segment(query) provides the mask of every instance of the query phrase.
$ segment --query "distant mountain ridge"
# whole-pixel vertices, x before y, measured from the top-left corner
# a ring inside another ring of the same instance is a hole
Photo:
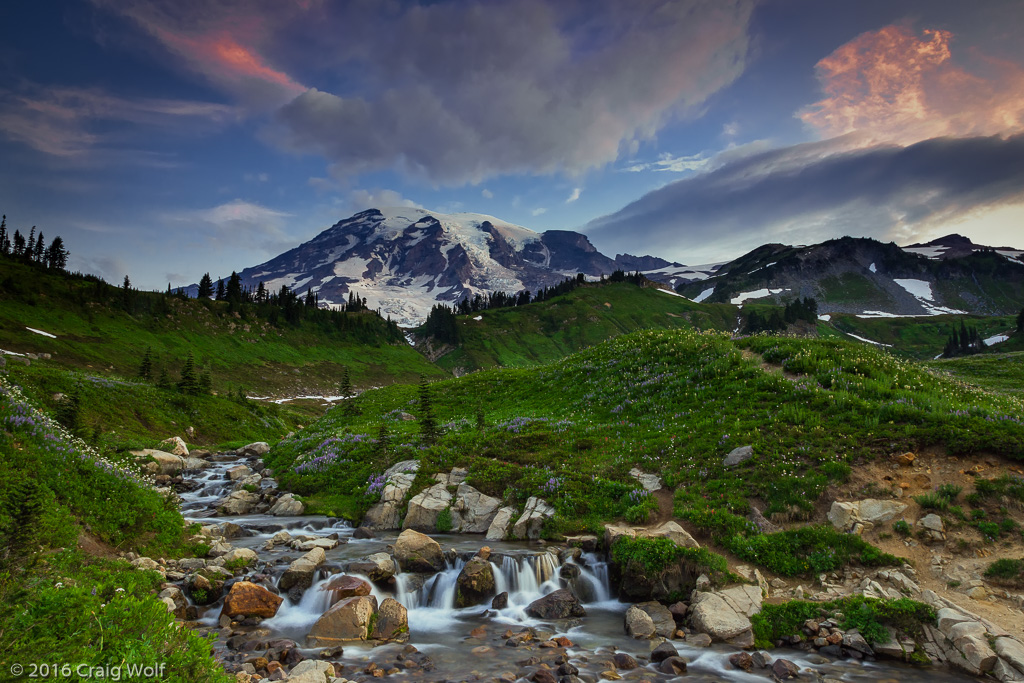
[[[541,233],[485,215],[468,213],[446,214],[402,207],[366,210],[335,224],[309,241],[266,262],[239,272],[243,286],[256,288],[261,281],[272,292],[284,285],[303,294],[308,288],[319,295],[321,303],[344,304],[351,291],[367,299],[368,305],[404,326],[418,325],[437,302],[451,304],[478,293],[532,291],[555,284],[580,272],[595,278],[619,270],[635,270],[645,266],[666,267],[670,262],[654,257],[623,254],[611,259],[598,251],[584,234],[556,229]]]

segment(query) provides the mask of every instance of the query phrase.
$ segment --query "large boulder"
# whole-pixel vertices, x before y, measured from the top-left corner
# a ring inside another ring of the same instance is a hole
[[[489,541],[496,541],[505,540],[507,536],[509,527],[517,510],[512,507],[502,507],[497,511],[488,528],[486,534],[485,539]]]
[[[218,502],[217,507],[220,514],[225,515],[244,515],[249,513],[258,504],[260,499],[259,495],[245,490],[232,491],[227,497]]]
[[[375,597],[371,595],[350,597],[337,603],[328,609],[314,624],[307,637],[307,645],[311,647],[330,647],[350,641],[359,641],[369,639],[378,604]]]
[[[648,601],[634,606],[649,616],[655,629],[656,634],[664,638],[672,638],[677,629],[674,617],[669,609],[657,601]]]
[[[754,454],[752,445],[748,445],[735,448],[723,459],[723,465],[727,467],[732,467],[740,464],[752,458]]]
[[[365,575],[373,582],[382,582],[387,580],[394,576],[398,571],[395,561],[387,553],[381,552],[370,555],[363,559],[349,563],[348,567],[348,571]]]
[[[455,607],[462,608],[484,603],[495,594],[495,579],[491,563],[476,556],[466,563],[457,578],[455,600]]]
[[[229,564],[243,566],[247,566],[258,561],[258,556],[256,552],[248,548],[233,548],[222,556],[224,560],[225,564]]]
[[[339,575],[334,577],[319,589],[331,592],[331,604],[352,597],[366,596],[372,594],[372,586],[366,581],[357,577],[346,575]]]
[[[385,485],[382,491],[381,499],[371,507],[364,516],[361,526],[371,529],[386,530],[401,529],[401,513],[402,503],[411,487],[421,463],[415,459],[400,462],[388,469],[385,473]]]
[[[459,484],[452,509],[453,515],[453,531],[461,533],[483,533],[487,532],[500,507],[501,500],[484,494],[464,482]]]
[[[186,591],[194,603],[201,606],[215,603],[221,596],[225,581],[222,575],[210,569],[202,569],[190,575],[186,580]]]
[[[137,460],[147,462],[145,467],[147,472],[154,475],[166,475],[173,476],[187,470],[203,469],[210,466],[210,463],[202,459],[178,455],[155,449],[145,449],[131,452]]]
[[[636,605],[633,605],[626,611],[624,619],[625,630],[628,635],[637,639],[648,639],[653,638],[656,634],[656,627],[650,615]]]
[[[185,442],[181,437],[176,436],[165,439],[158,444],[164,451],[177,456],[189,456],[189,451]]]
[[[268,514],[276,516],[299,516],[304,514],[305,510],[304,504],[300,501],[294,498],[293,493],[287,493],[278,499],[268,512]]]
[[[406,529],[398,537],[394,545],[394,551],[395,557],[403,571],[425,573],[431,573],[441,571],[447,567],[443,552],[439,543],[428,536],[412,529]]]
[[[638,533],[637,537],[662,538],[670,538],[677,546],[685,548],[700,548],[699,543],[680,525],[677,522],[669,520],[654,528]]]
[[[516,522],[512,530],[512,536],[519,539],[526,539],[535,540],[539,538],[543,523],[554,515],[555,509],[540,497],[529,497],[524,512]]]
[[[527,606],[525,610],[526,615],[536,618],[545,619],[562,619],[586,616],[586,612],[579,600],[569,591],[565,589],[559,589],[534,601]]]
[[[638,468],[634,467],[629,471],[629,475],[637,481],[645,491],[652,493],[663,488],[661,478],[657,475],[651,474],[647,474]]]
[[[326,554],[322,548],[315,548],[301,557],[292,562],[289,567],[281,576],[278,583],[278,588],[283,591],[287,591],[296,588],[303,590],[308,588],[312,585],[316,570],[326,561]]]
[[[379,608],[370,637],[375,640],[384,641],[402,640],[407,639],[409,630],[407,609],[400,603],[391,597],[384,599]]]
[[[238,581],[232,585],[224,601],[222,614],[232,618],[249,617],[272,618],[284,600],[260,585],[246,581]]]
[[[851,531],[858,523],[877,524],[888,522],[900,515],[907,509],[908,505],[894,500],[878,499],[866,499],[859,501],[834,501],[828,513],[829,522],[837,529],[843,531]]]
[[[694,629],[711,637],[713,641],[718,641],[731,643],[744,642],[751,636],[751,621],[746,615],[739,613],[721,595],[714,593],[697,591],[694,596],[690,611],[691,624]]]
[[[436,531],[438,517],[442,511],[450,507],[452,500],[452,495],[445,484],[439,483],[422,491],[410,500],[407,514],[403,523],[403,528],[424,531]]]
[[[261,457],[269,452],[270,448],[266,442],[253,442],[236,450],[236,455],[243,457]]]

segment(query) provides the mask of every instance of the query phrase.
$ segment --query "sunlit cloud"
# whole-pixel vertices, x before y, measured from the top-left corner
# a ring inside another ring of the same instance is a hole
[[[578,188],[574,188],[570,195],[565,201],[565,203],[572,203],[576,201],[580,198],[582,192],[582,188],[576,187]]]

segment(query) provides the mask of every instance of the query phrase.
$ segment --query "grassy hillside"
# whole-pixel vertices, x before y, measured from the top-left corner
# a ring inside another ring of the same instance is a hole
[[[293,325],[261,315],[255,306],[243,306],[233,312],[227,302],[187,300],[158,293],[132,292],[127,305],[122,290],[102,283],[0,259],[0,348],[21,353],[50,354],[58,367],[79,369],[92,375],[134,377],[147,348],[152,350],[154,378],[164,369],[175,381],[188,354],[193,352],[198,368],[210,373],[214,391],[221,393],[242,389],[250,394],[283,396],[313,393],[336,393],[343,365],[349,367],[353,384],[358,388],[411,380],[422,374],[436,376],[443,373],[405,343],[397,329],[371,312],[345,314],[343,325],[305,319]],[[33,333],[30,327],[56,336]]]
[[[925,365],[935,371],[977,386],[985,390],[1024,398],[1024,351],[1016,351],[1008,353],[981,354],[972,356],[930,362]]]
[[[1009,334],[1015,327],[1015,316],[959,316],[947,315],[923,317],[893,317],[862,318],[855,315],[832,313],[829,324],[819,325],[819,333],[828,335],[830,326],[836,330],[888,345],[893,353],[909,358],[921,360],[930,360],[942,353],[951,332],[954,328],[958,329],[962,319],[968,327],[976,328],[983,339],[1002,334]],[[993,351],[1001,351],[1005,346],[993,346]],[[1009,341],[1003,344],[1010,344],[1015,342]]]
[[[414,488],[426,486],[432,473],[456,466],[469,467],[471,485],[520,507],[530,495],[546,497],[558,510],[548,534],[600,529],[601,522],[616,518],[642,520],[652,504],[626,473],[634,466],[660,474],[676,492],[676,512],[739,556],[763,563],[777,543],[787,546],[786,557],[839,543],[832,531],[816,528],[803,536],[753,540],[762,534],[744,518],[753,502],[770,514],[810,511],[829,483],[843,480],[857,462],[930,445],[942,445],[955,455],[984,450],[1024,460],[1024,413],[1020,399],[993,396],[934,376],[907,362],[857,344],[831,340],[805,340],[759,336],[734,341],[722,333],[683,331],[646,332],[627,334],[543,367],[484,371],[432,385],[432,408],[445,430],[435,445],[422,440],[418,423],[402,420],[401,412],[423,413],[416,387],[401,385],[368,392],[354,401],[357,415],[336,407],[314,425],[275,447],[268,458],[283,482],[330,510],[357,518],[380,494],[368,485],[389,463],[416,456],[424,462]],[[737,468],[724,468],[722,460],[734,447],[752,445],[755,457]],[[383,426],[388,437],[384,448],[377,442]]]
[[[80,533],[99,553],[112,556],[115,550],[136,550],[156,556],[176,557],[195,549],[176,504],[152,488],[130,460],[107,459],[39,412],[19,390],[0,375],[0,548],[0,670],[7,672],[20,663],[28,673],[31,664],[82,664],[92,667],[166,663],[166,681],[224,681],[228,679],[212,659],[210,642],[177,625],[164,604],[153,595],[163,580],[156,572],[138,571],[122,560],[102,559],[77,549]]]
[[[584,286],[546,301],[516,307],[495,309],[458,317],[460,344],[437,358],[436,363],[443,368],[463,372],[490,367],[528,367],[552,361],[622,334],[642,329],[735,329],[738,308],[727,304],[702,305],[651,287],[642,287],[626,282],[606,283]]]

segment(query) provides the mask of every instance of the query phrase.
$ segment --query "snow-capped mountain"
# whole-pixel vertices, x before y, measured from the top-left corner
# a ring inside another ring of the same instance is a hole
[[[368,305],[404,326],[420,324],[435,303],[454,303],[467,296],[499,291],[512,293],[556,284],[568,276],[581,272],[596,277],[618,269],[659,268],[673,265],[663,259],[625,255],[610,258],[598,252],[584,235],[569,231],[535,232],[488,215],[469,213],[444,214],[413,208],[398,207],[367,210],[339,222],[309,241],[266,262],[239,272],[244,286],[256,288],[261,280],[270,292],[284,285],[302,295],[309,289],[318,294],[322,303],[339,305],[346,302],[351,291],[367,299]]]

